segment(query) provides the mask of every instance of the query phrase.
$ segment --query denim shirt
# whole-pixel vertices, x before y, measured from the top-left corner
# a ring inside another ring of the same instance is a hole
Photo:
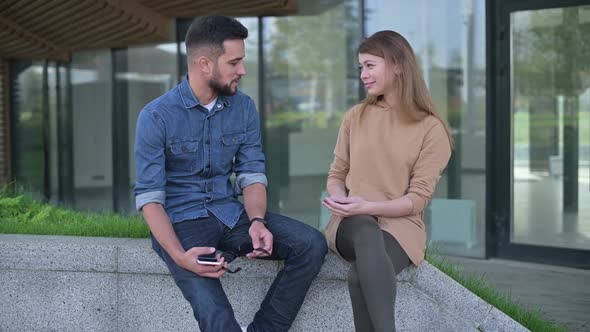
[[[257,111],[251,98],[240,92],[232,96],[219,96],[211,112],[201,105],[193,93],[186,77],[180,84],[144,107],[138,117],[134,151],[136,166],[136,184],[135,189],[136,207],[139,211],[146,204],[152,202],[159,203],[163,205],[172,223],[204,217],[208,217],[208,210],[230,228],[236,224],[244,209],[243,205],[237,199],[243,188],[254,183],[268,184],[265,174],[265,159],[261,148],[259,120]],[[236,177],[235,184],[231,185],[230,176],[235,173]]]

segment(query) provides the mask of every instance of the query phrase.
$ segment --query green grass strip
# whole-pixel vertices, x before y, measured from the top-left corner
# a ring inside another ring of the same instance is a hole
[[[0,196],[0,233],[15,234],[62,235],[97,237],[118,237],[141,238],[149,237],[149,229],[140,216],[122,216],[113,214],[85,213],[41,203],[33,200],[23,195],[11,196]]]
[[[427,261],[460,284],[525,327],[534,332],[566,332],[567,328],[555,324],[545,319],[541,311],[528,309],[513,300],[510,294],[498,292],[484,275],[469,274],[463,271],[462,267],[458,264],[452,263],[443,256],[435,253],[433,255],[431,249],[427,256]]]

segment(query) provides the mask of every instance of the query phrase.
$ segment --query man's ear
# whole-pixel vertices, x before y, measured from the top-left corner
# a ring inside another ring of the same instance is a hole
[[[205,56],[197,56],[199,57],[195,57],[195,64],[199,69],[202,73],[207,74],[207,75],[212,73],[214,65],[212,61],[212,60]]]

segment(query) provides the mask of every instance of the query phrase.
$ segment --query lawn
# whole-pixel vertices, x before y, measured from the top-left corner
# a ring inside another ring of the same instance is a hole
[[[88,236],[93,237],[119,237],[142,238],[149,237],[149,229],[140,216],[124,216],[112,214],[85,213],[41,203],[22,195],[14,196],[0,195],[0,233],[22,234],[57,235]]]

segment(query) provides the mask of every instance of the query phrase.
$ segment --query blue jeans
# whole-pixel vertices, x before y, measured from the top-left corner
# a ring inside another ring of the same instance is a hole
[[[319,231],[303,223],[281,215],[268,212],[265,217],[268,223],[267,227],[273,235],[273,248],[272,255],[265,259],[284,260],[284,266],[273,282],[252,322],[248,327],[248,332],[269,331],[288,331],[298,312],[313,280],[320,270],[327,252],[326,240]],[[179,267],[152,236],[152,247],[169,268],[175,282],[191,305],[201,331],[237,331],[241,331],[219,279],[202,277]],[[247,215],[243,213],[235,227],[230,229],[213,216],[172,224],[177,236],[185,250],[200,246],[208,246],[229,252],[237,252],[239,247],[252,242],[248,232],[250,224]]]

